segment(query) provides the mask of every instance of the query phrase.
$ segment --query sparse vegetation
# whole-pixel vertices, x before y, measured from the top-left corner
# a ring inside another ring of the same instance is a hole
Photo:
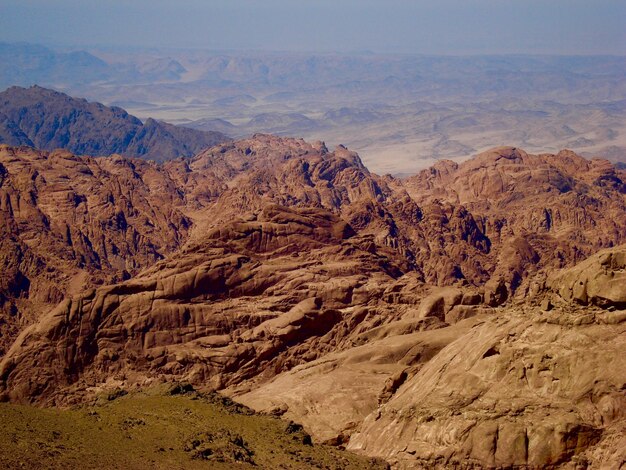
[[[388,467],[385,463],[350,454],[328,446],[310,444],[310,438],[301,426],[272,417],[259,415],[216,394],[200,394],[181,386],[170,389],[152,389],[139,393],[119,394],[111,400],[97,400],[97,404],[69,410],[48,409],[6,404],[0,404],[0,418],[3,428],[0,438],[0,467],[28,469],[116,469],[121,468],[144,469],[212,469],[247,468],[280,469],[382,469]]]

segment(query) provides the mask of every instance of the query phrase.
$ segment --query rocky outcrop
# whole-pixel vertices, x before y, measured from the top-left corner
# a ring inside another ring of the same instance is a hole
[[[197,384],[219,388],[265,372],[270,376],[331,350],[354,319],[344,311],[347,307],[372,300],[369,284],[388,282],[401,272],[382,246],[377,254],[366,251],[371,239],[357,237],[341,219],[322,209],[287,210],[273,206],[259,213],[255,220],[235,221],[208,235],[204,246],[195,245],[179,253],[176,260],[162,261],[131,281],[99,288],[65,301],[20,335],[0,365],[0,373],[9,398],[14,401],[63,400],[63,388],[68,385],[78,388],[104,381],[117,373],[133,379],[180,377]],[[45,370],[33,375],[37,363],[47,363]],[[371,289],[374,297],[382,292]]]
[[[481,235],[489,240],[488,248],[492,257],[497,257],[497,267],[490,274],[494,288],[501,279],[510,294],[516,291],[520,297],[527,295],[530,287],[524,280],[545,269],[554,270],[582,260],[596,251],[625,242],[624,236],[626,232],[624,183],[620,172],[606,160],[587,160],[567,150],[554,154],[531,155],[517,148],[503,147],[486,152],[460,164],[444,161],[406,180],[403,185],[419,207],[463,207],[472,217],[479,230],[479,238],[466,229],[471,225],[464,224],[459,233],[462,238],[480,240]],[[463,269],[463,273],[467,279],[476,279],[478,273]],[[475,262],[485,266],[486,262],[479,258]]]
[[[562,299],[566,301],[574,301],[582,305],[597,305],[602,307],[624,309],[626,308],[626,246],[622,246],[616,249],[608,249],[600,252],[572,268],[556,273],[549,278],[548,285]]]
[[[625,456],[620,446],[626,427],[624,418],[626,377],[624,354],[626,350],[626,316],[621,298],[624,246],[602,251],[577,265],[550,276],[548,287],[559,295],[549,312],[523,304],[494,310],[465,332],[458,335],[420,369],[403,380],[388,400],[372,411],[353,435],[347,448],[385,458],[399,468],[558,468],[566,464],[595,468],[619,468]],[[425,298],[419,313],[439,316],[462,296],[459,290],[446,289]]]
[[[400,319],[363,331],[357,335],[350,335],[350,345],[341,351],[333,352],[313,361],[295,367],[266,382],[245,384],[225,390],[239,401],[259,411],[270,413],[280,409],[283,416],[300,421],[310,430],[317,441],[344,444],[351,441],[351,435],[358,431],[364,419],[370,415],[376,414],[380,404],[389,401],[405,381],[411,377],[451,342],[471,329],[476,323],[474,318],[450,327],[443,322],[409,319]],[[379,307],[380,311],[356,309],[353,315],[383,314],[388,311]]]
[[[27,145],[43,150],[65,149],[77,155],[104,156],[116,154],[159,161],[164,161],[180,157],[191,157],[203,149],[228,140],[226,136],[218,132],[194,130],[148,119],[145,123],[118,107],[108,107],[98,103],[90,103],[83,99],[77,99],[56,91],[34,86],[29,88],[11,87],[0,94],[0,143],[14,146]]]
[[[0,354],[4,353],[21,328],[30,324],[65,297],[94,286],[118,282],[128,278],[179,248],[188,236],[192,220],[182,212],[183,198],[166,172],[153,163],[127,160],[120,157],[97,159],[75,156],[65,151],[43,152],[31,149],[0,146]]]
[[[511,309],[477,326],[448,345],[412,377],[407,380],[389,402],[368,416],[359,432],[353,435],[348,447],[362,452],[376,454],[396,463],[399,468],[482,468],[517,466],[521,468],[551,468],[567,462],[589,463],[601,468],[619,464],[619,455],[605,456],[595,445],[605,440],[613,440],[624,431],[624,388],[626,381],[623,356],[626,345],[624,341],[624,323],[607,324],[603,315],[580,311],[559,311],[547,318],[537,311]]]
[[[242,403],[269,414],[278,409],[283,416],[302,421],[320,441],[347,444],[348,449],[384,458],[399,468],[559,468],[577,465],[592,468],[618,468],[624,457],[619,443],[623,441],[626,375],[624,365],[626,314],[613,305],[607,310],[561,301],[548,312],[525,304],[489,309],[479,293],[457,288],[435,288],[417,308],[408,308],[402,317],[352,337],[351,346],[280,374],[272,380],[231,390]],[[584,270],[593,260],[618,258],[622,247],[604,252],[561,274]],[[474,315],[452,324],[440,321],[465,304],[474,310]]]

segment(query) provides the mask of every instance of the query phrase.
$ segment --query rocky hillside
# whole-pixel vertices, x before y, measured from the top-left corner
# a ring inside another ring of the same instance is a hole
[[[443,160],[433,167],[405,180],[403,185],[416,203],[425,208],[431,204],[462,208],[471,213],[482,235],[500,252],[499,265],[494,272],[513,290],[517,289],[530,272],[542,267],[562,268],[572,261],[579,261],[601,248],[624,242],[624,205],[626,190],[623,173],[607,161],[601,159],[587,160],[569,151],[562,151],[557,154],[530,155],[518,148],[497,148],[479,155],[461,164]],[[528,287],[518,293],[526,295]]]
[[[553,277],[542,308],[525,305],[512,306],[488,317],[457,337],[405,381],[391,399],[367,417],[361,429],[351,439],[349,448],[363,452],[370,452],[395,462],[398,468],[448,468],[452,466],[470,469],[472,464],[489,467],[526,466],[533,468],[557,468],[568,463],[588,468],[620,468],[625,459],[626,401],[624,390],[626,383],[626,311],[622,310],[626,299],[626,245],[616,249],[603,251],[576,267],[559,273]]]
[[[65,149],[77,155],[104,156],[116,154],[158,161],[165,161],[182,156],[189,157],[204,149],[229,139],[219,132],[193,130],[149,119],[144,123],[117,107],[108,107],[98,103],[90,103],[83,99],[76,99],[62,93],[36,86],[27,88],[11,87],[0,94],[0,143],[11,145],[27,145],[44,150]]]
[[[15,339],[0,362],[0,395],[8,401],[47,404],[81,403],[112,382],[130,389],[159,381],[187,380],[196,386],[228,393],[252,407],[303,422],[316,439],[384,458],[399,466],[545,466],[573,462],[616,462],[623,425],[624,351],[623,249],[610,248],[626,242],[626,198],[622,173],[603,160],[588,161],[567,152],[554,155],[529,155],[518,149],[500,147],[460,165],[444,162],[405,181],[370,174],[356,154],[341,146],[330,152],[323,144],[261,135],[215,147],[192,158],[159,165],[116,157],[97,159],[5,147],[0,154],[0,186],[8,269],[3,270],[4,325]],[[611,249],[567,272],[553,274],[606,247]]]
[[[22,326],[30,323],[65,297],[91,286],[114,283],[128,278],[178,248],[187,236],[191,222],[181,211],[183,196],[177,192],[176,185],[162,168],[151,162],[124,159],[120,157],[95,159],[75,156],[65,151],[43,152],[24,147],[18,149],[0,145],[0,244],[1,248],[0,309],[3,320],[0,324],[0,350],[5,350]]]
[[[3,324],[3,346],[7,346],[18,330],[66,296],[85,288],[123,280],[181,248],[192,232],[194,245],[216,244],[215,239],[206,240],[206,232],[226,233],[225,226],[237,218],[253,220],[270,204],[285,208],[312,208],[340,218],[354,233],[371,238],[371,250],[387,250],[395,264],[417,281],[437,286],[464,283],[500,292],[498,303],[515,290],[524,296],[530,289],[529,281],[549,268],[564,267],[605,246],[622,242],[625,233],[623,184],[620,173],[604,160],[588,161],[570,154],[547,157],[504,158],[521,152],[505,148],[484,154],[457,168],[456,182],[466,182],[471,172],[477,192],[485,184],[491,192],[470,200],[440,175],[448,175],[445,162],[406,181],[370,174],[356,154],[342,147],[331,152],[322,144],[259,135],[252,139],[217,146],[188,161],[170,162],[163,166],[118,157],[95,159],[58,152],[51,153],[5,147],[0,152],[0,187],[4,252],[1,297],[6,320]],[[479,181],[507,177],[507,188]],[[547,160],[540,166],[532,159]]]

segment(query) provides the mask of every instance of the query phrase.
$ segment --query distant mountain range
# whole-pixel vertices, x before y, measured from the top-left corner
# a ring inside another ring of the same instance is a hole
[[[84,50],[70,51],[66,52],[56,51],[42,45],[23,43],[0,43],[0,89],[14,85],[27,86],[38,84],[63,89],[78,87],[94,83],[126,83],[131,81],[156,82],[178,80],[186,70],[179,62],[170,58],[151,57],[129,63],[114,62],[110,63]]]
[[[0,43],[0,87],[5,88],[11,85],[32,85],[36,83],[44,84],[53,82],[78,83],[88,83],[95,80],[110,79],[113,75],[109,65],[104,61],[85,51],[78,51],[66,53],[59,53],[40,45],[21,43],[14,44]]]
[[[47,150],[62,148],[79,155],[102,156],[114,154],[163,161],[179,157],[190,157],[203,149],[230,140],[227,136],[219,132],[204,131],[180,127],[151,119],[144,122],[118,107],[109,107],[82,99],[73,98],[63,93],[33,85],[29,88],[11,87],[0,94],[0,143],[11,145],[26,145]]]
[[[605,158],[615,163],[626,162],[626,67],[621,56],[445,56],[362,54],[330,54],[122,48],[63,48],[21,43],[0,43],[0,90],[12,86],[30,86],[35,84],[112,106],[119,106],[143,120],[152,118],[198,130],[222,132],[234,138],[245,138],[259,132],[324,141],[333,146],[341,143],[357,151],[369,169],[381,174],[410,175],[444,158],[460,162],[495,145],[512,145],[533,152],[557,152],[564,147],[584,156]]]

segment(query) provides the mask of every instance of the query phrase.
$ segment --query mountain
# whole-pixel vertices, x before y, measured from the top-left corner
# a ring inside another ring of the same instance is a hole
[[[204,119],[185,124],[183,126],[189,127],[200,130],[214,130],[232,136],[236,135],[237,127],[231,123],[222,119],[216,118],[207,118],[209,119]]]
[[[605,160],[587,160],[568,151],[534,156],[514,147],[499,147],[459,164],[446,160],[405,180],[370,173],[357,154],[340,145],[331,151],[322,143],[257,134],[248,139],[220,144],[191,158],[158,164],[120,157],[94,158],[5,146],[0,149],[0,208],[2,212],[1,283],[4,354],[0,361],[0,398],[10,402],[67,405],[89,402],[96,392],[118,387],[131,391],[162,382],[187,381],[202,389],[222,391],[256,410],[302,422],[316,440],[385,459],[399,468],[504,467],[533,468],[577,464],[608,468],[623,457],[625,367],[625,286],[626,200],[624,173]]]
[[[2,216],[0,221],[2,277],[0,296],[0,310],[7,315],[0,326],[2,332],[0,346],[3,350],[14,335],[18,326],[34,321],[37,313],[60,301],[65,295],[77,292],[86,287],[117,282],[131,276],[177,249],[186,238],[192,222],[176,206],[182,206],[182,196],[167,173],[152,162],[140,160],[127,160],[121,157],[101,158],[77,157],[66,151],[43,152],[28,148],[13,148],[1,146],[0,185]]]
[[[114,71],[107,63],[95,56],[85,51],[78,51],[62,53],[54,51],[44,46],[24,43],[0,43],[0,88],[4,89],[9,86],[17,84],[27,86],[45,82],[49,84],[53,82],[68,83],[85,83],[100,80],[110,79],[114,77]]]
[[[567,150],[554,154],[530,155],[518,148],[502,147],[483,153],[461,164],[443,160],[431,168],[405,180],[403,185],[416,203],[425,208],[432,204],[462,207],[471,213],[482,233],[493,245],[499,245],[504,256],[495,272],[514,290],[527,277],[525,271],[550,259],[552,264],[559,259],[574,259],[579,261],[598,249],[622,242],[624,201],[626,190],[623,173],[606,160],[599,159],[587,160]],[[551,268],[563,268],[566,263],[555,262]]]
[[[66,89],[70,88],[74,90],[93,83],[107,83],[111,84],[123,82],[166,82],[179,80],[186,70],[179,62],[169,57],[145,57],[130,62],[108,61],[86,50],[60,51],[38,44],[0,42],[0,88],[3,89],[12,85],[27,86],[42,84],[49,87]],[[98,55],[109,57],[110,53],[105,52]]]
[[[0,94],[0,143],[11,145],[27,145],[42,149],[52,150],[56,148],[66,149],[78,155],[104,156],[114,154],[163,161],[183,156],[188,157],[205,148],[227,140],[226,136],[218,132],[198,131],[148,119],[144,123],[117,107],[107,107],[99,103],[90,103],[83,99],[76,99],[62,93],[35,86],[29,88],[11,87]]]
[[[297,132],[305,128],[311,130],[317,128],[317,123],[311,119],[302,114],[296,113],[283,114],[279,113],[263,113],[255,116],[248,122],[247,127],[251,129],[256,129],[257,132],[272,133],[279,131],[284,134],[288,134],[295,130]]]

